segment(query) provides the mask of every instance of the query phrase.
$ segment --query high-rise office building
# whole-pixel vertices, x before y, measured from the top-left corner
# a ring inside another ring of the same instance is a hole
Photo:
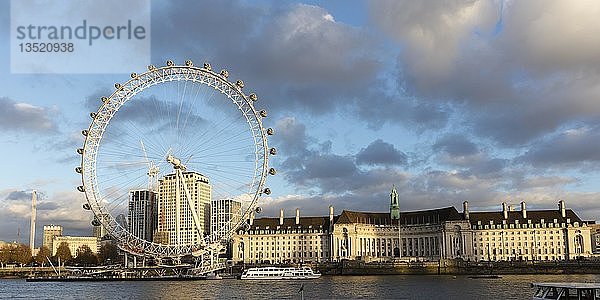
[[[59,225],[44,225],[43,230],[44,230],[43,235],[43,245],[47,248],[52,251],[53,249],[53,243],[54,237],[61,236],[63,235],[63,227]]]
[[[236,225],[240,221],[242,213],[242,207],[241,202],[231,199],[213,199],[211,202],[211,220],[210,224],[211,228],[211,235],[214,235],[216,233],[219,238],[231,231],[232,227]]]
[[[185,245],[196,244],[200,243],[201,239],[200,230],[205,236],[209,232],[211,189],[208,178],[196,172],[187,172],[182,172],[182,176],[187,187],[187,193],[184,188],[184,184],[178,178],[176,173],[167,175],[159,180],[158,213],[158,233],[161,237],[162,244],[167,240],[162,237],[167,234],[169,244]],[[194,220],[194,216],[190,207],[193,207],[197,217],[198,225]],[[189,192],[190,199],[186,198]]]
[[[148,190],[133,190],[129,192],[128,212],[127,223],[129,232],[136,237],[149,241],[153,241],[153,233],[157,225],[157,199],[155,192]]]

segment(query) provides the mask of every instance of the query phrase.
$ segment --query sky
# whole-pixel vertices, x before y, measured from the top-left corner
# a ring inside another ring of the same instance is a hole
[[[597,221],[600,211],[600,43],[600,2],[596,1],[337,1],[195,1],[151,2],[151,63],[162,66],[168,58],[181,64],[188,58],[199,64],[207,60],[216,68],[227,68],[233,78],[240,78],[260,96],[260,105],[270,113],[263,123],[277,132],[268,142],[279,150],[271,163],[279,172],[266,183],[274,193],[261,200],[262,216],[276,216],[283,207],[288,217],[299,207],[302,215],[326,215],[331,204],[337,213],[346,210],[388,211],[391,186],[398,187],[401,211],[455,206],[460,212],[462,201],[469,201],[471,211],[499,210],[503,201],[516,207],[523,200],[529,209],[555,209],[561,199],[583,219]],[[75,189],[81,179],[73,170],[80,161],[75,149],[84,143],[80,131],[89,126],[90,104],[130,74],[12,74],[10,67],[10,1],[0,0],[0,217],[0,240],[15,240],[28,241],[31,189],[38,190],[38,245],[43,224],[62,224],[66,234],[91,234],[89,212],[80,209],[86,198]],[[117,58],[120,54],[107,49],[105,56]],[[143,72],[147,66],[141,66],[132,72]]]

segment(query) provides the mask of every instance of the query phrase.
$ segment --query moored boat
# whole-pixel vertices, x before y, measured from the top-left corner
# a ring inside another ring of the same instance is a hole
[[[536,289],[532,300],[555,299],[561,300],[564,299],[593,300],[600,299],[600,283],[586,283],[568,282],[566,283],[532,283],[531,286]]]
[[[322,274],[315,272],[309,267],[291,268],[293,267],[263,267],[259,268],[251,268],[244,271],[239,279],[246,280],[292,280],[311,279],[315,279],[319,278]]]

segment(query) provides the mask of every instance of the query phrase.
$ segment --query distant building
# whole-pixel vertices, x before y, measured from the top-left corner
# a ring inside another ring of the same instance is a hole
[[[210,231],[211,235],[215,235],[220,237],[227,233],[241,220],[242,214],[242,207],[241,202],[230,199],[215,199],[211,201],[210,209],[211,207],[211,219],[210,223],[211,229]]]
[[[133,190],[129,192],[128,212],[127,223],[128,226],[127,230],[133,235],[141,239],[149,241],[153,241],[153,233],[157,226],[157,198],[155,192],[147,190]]]
[[[282,210],[279,218],[249,219],[249,229],[240,228],[233,239],[234,261],[250,263],[267,263],[352,260],[383,261],[395,259],[422,260],[459,259],[474,261],[542,260],[567,260],[592,256],[591,227],[571,210],[566,208],[564,201],[559,201],[559,209],[527,211],[525,203],[521,202],[521,211],[510,210],[504,202],[502,211],[490,212],[469,212],[468,202],[463,203],[463,212],[459,213],[454,207],[404,212],[400,211],[395,190],[391,192],[390,212],[358,212],[345,210],[338,216],[333,216],[333,207],[330,207],[329,217],[300,217],[297,209],[295,218],[284,218]],[[596,231],[595,241],[599,241],[600,232]]]
[[[93,236],[98,238],[99,239],[104,239],[108,238],[108,232],[102,222],[104,221],[100,221],[100,225],[94,225],[92,229],[92,234]],[[106,221],[103,222],[108,222],[109,215],[107,214],[103,215],[105,216]]]
[[[75,257],[77,253],[77,249],[84,245],[86,245],[90,248],[93,253],[98,253],[99,247],[99,242],[98,238],[94,237],[88,237],[66,236],[55,236],[53,242],[52,255],[56,255],[57,250],[59,246],[62,242],[66,242],[68,245],[72,256]]]
[[[169,244],[184,245],[199,244],[201,240],[201,236],[198,231],[205,235],[209,233],[211,189],[208,178],[196,172],[182,172],[191,199],[186,198],[186,192],[181,184],[178,189],[178,181],[175,173],[167,175],[159,180],[158,213],[158,232],[162,239],[163,235],[168,234]],[[198,225],[194,220],[192,212],[190,209],[190,201],[195,210],[198,218]]]
[[[53,242],[54,238],[58,236],[59,237],[63,235],[63,227],[59,225],[44,225],[43,230],[43,245],[51,251],[52,251],[53,247]]]

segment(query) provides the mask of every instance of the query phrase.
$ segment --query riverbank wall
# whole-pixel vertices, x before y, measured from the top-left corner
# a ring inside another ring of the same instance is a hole
[[[514,274],[600,274],[600,261],[596,260],[592,261],[559,261],[545,262],[523,261],[495,262],[470,262],[458,260],[422,261],[369,262],[344,260],[340,262],[332,262],[320,263],[313,266],[323,274],[330,275],[396,275],[400,274],[411,275],[491,275]]]
[[[12,267],[10,268],[0,268],[0,278],[8,279],[13,278],[26,278],[35,276],[36,277],[54,276],[56,273],[52,267]],[[61,274],[66,274],[68,271],[64,268],[61,267],[60,270]]]

